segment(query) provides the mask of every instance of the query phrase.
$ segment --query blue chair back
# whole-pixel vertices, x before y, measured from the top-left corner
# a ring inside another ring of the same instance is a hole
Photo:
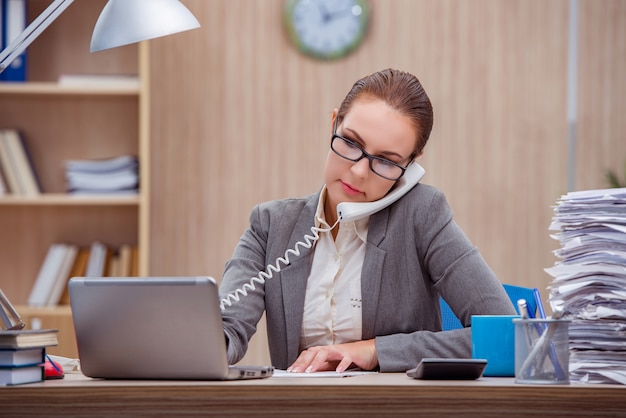
[[[517,300],[522,299],[526,299],[529,312],[534,316],[536,316],[537,309],[537,305],[534,294],[536,288],[530,288],[507,284],[502,284],[512,303],[518,315],[520,314],[517,305]],[[442,327],[443,331],[463,328],[463,326],[450,307],[443,298],[440,298],[440,303],[442,319]]]

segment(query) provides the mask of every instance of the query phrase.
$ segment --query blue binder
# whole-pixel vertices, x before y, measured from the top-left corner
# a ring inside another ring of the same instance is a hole
[[[27,22],[27,9],[26,0],[0,0],[0,30],[2,33],[0,37],[0,50],[4,49],[15,38],[26,28]],[[0,73],[0,81],[8,81],[21,82],[26,81],[27,55],[25,50],[21,55],[16,58],[4,71]]]

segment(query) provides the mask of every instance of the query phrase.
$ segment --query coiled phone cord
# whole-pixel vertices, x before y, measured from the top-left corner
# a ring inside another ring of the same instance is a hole
[[[226,306],[232,306],[233,303],[238,302],[242,296],[247,296],[248,292],[256,290],[256,283],[260,284],[264,284],[266,280],[272,278],[274,274],[280,271],[282,267],[290,264],[290,255],[301,256],[300,247],[310,249],[319,238],[319,233],[324,232],[329,232],[337,226],[340,220],[337,220],[333,226],[329,228],[319,228],[315,226],[310,227],[312,235],[305,234],[303,240],[296,243],[293,249],[288,249],[285,253],[283,257],[279,257],[274,264],[268,264],[264,271],[259,272],[257,276],[251,278],[249,282],[244,284],[242,287],[230,293],[220,301],[220,307],[223,312]]]

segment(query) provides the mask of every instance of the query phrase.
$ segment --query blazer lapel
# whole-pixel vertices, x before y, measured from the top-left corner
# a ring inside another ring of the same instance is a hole
[[[311,268],[311,260],[312,248],[308,248],[298,245],[299,255],[289,253],[290,264],[281,270],[281,283],[285,316],[288,364],[293,363],[299,354],[300,339],[305,299],[306,287]],[[314,223],[314,216],[319,198],[319,193],[313,196],[303,209],[289,239],[289,249],[295,249],[298,242],[307,242],[304,235],[312,235],[311,228]]]
[[[380,288],[382,280],[384,258],[387,252],[377,247],[384,238],[387,230],[388,214],[388,209],[383,210],[371,216],[369,220],[366,253],[361,275],[362,303],[362,339],[370,339],[375,337],[375,323],[379,302]]]
[[[281,282],[285,317],[287,345],[287,354],[288,364],[293,363],[299,354],[300,338],[302,323],[305,298],[306,286],[311,264],[308,255],[297,259],[281,272]]]

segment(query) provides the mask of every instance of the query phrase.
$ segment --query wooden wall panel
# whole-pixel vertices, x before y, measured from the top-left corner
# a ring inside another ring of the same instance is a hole
[[[151,41],[151,145],[151,274],[210,274],[218,278],[244,227],[253,204],[265,200],[314,192],[321,186],[323,165],[328,148],[331,113],[357,78],[387,66],[411,71],[421,79],[435,106],[435,127],[422,162],[428,172],[424,181],[443,189],[455,210],[456,218],[503,281],[545,288],[549,279],[542,269],[553,264],[553,242],[546,231],[551,217],[550,205],[566,189],[566,89],[568,1],[530,2],[519,0],[372,1],[372,25],[365,44],[349,57],[340,61],[320,62],[302,56],[288,43],[281,23],[283,1],[275,0],[186,0],[186,4],[202,22],[202,29]]]
[[[550,277],[542,270],[555,262],[552,252],[559,244],[548,236],[553,204],[567,189],[567,66],[569,1],[532,2],[524,0],[372,0],[372,23],[366,42],[353,54],[339,61],[319,62],[300,55],[287,41],[282,25],[283,0],[183,0],[203,24],[199,30],[151,41],[151,162],[150,273],[154,275],[208,274],[218,278],[238,239],[247,226],[250,209],[259,201],[316,192],[322,184],[322,171],[329,143],[331,113],[357,78],[388,66],[411,71],[421,79],[435,107],[435,127],[421,162],[428,172],[423,181],[437,186],[447,194],[458,221],[503,282],[539,287],[546,298]],[[579,188],[603,187],[603,167],[620,167],[626,156],[624,134],[625,62],[625,2],[618,0],[580,0],[578,101],[579,131],[577,178]]]
[[[626,94],[626,2],[619,0],[605,0],[601,1],[581,0],[580,7],[578,73],[577,143],[576,152],[576,189],[607,188],[605,173],[609,168],[617,173],[623,182],[626,182]]]

